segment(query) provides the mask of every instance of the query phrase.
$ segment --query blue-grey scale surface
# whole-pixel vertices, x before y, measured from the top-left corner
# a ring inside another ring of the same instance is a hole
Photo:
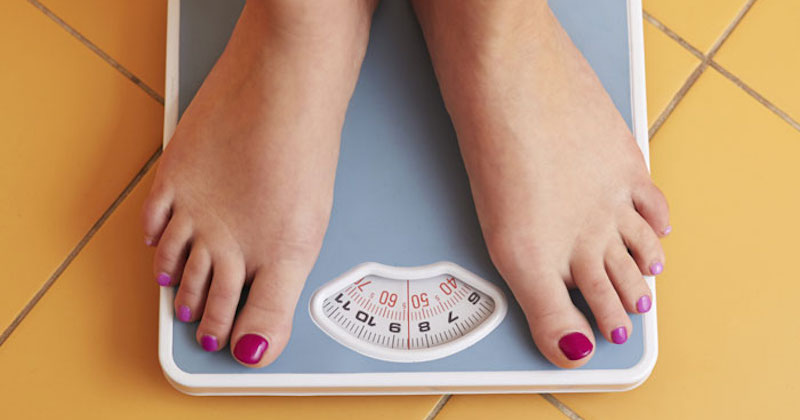
[[[505,284],[492,265],[483,240],[454,131],[440,94],[424,39],[409,2],[401,0],[384,0],[375,13],[369,45],[355,92],[347,112],[336,179],[333,213],[320,255],[307,281],[297,306],[291,339],[280,357],[271,365],[258,370],[262,373],[316,373],[551,370],[557,369],[542,356],[532,341],[524,315]],[[511,304],[503,324],[477,344],[454,355],[434,361],[409,364],[385,362],[363,356],[335,342],[313,324],[308,312],[309,298],[319,286],[361,262],[374,261],[389,265],[410,266],[423,265],[442,260],[452,261],[501,287]],[[568,33],[593,67],[629,126],[632,121],[626,1],[551,0],[551,6]],[[243,5],[243,1],[194,0],[181,2],[180,43],[180,113],[184,111],[223,49]],[[235,362],[227,350],[215,353],[205,353],[195,341],[196,325],[174,321],[173,356],[178,366],[188,373],[255,373]],[[644,354],[641,316],[632,315],[634,333],[625,345],[609,344],[596,329],[597,353],[583,369],[615,369],[633,367]],[[574,302],[593,320],[579,293],[572,292]]]

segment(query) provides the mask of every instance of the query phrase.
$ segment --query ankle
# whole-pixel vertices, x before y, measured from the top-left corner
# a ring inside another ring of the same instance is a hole
[[[374,0],[359,0],[343,5],[339,2],[322,2],[314,0],[248,0],[242,16],[248,16],[265,34],[265,42],[270,40],[277,43],[290,44],[295,48],[312,47],[326,48],[348,39],[351,41],[368,36],[370,20],[375,4]]]
[[[507,43],[516,37],[530,35],[533,29],[542,25],[551,12],[546,0],[521,1],[484,1],[480,0],[450,1],[436,1],[414,0],[413,5],[419,17],[429,45],[462,45],[456,50],[470,50],[477,48],[478,52],[496,47]]]

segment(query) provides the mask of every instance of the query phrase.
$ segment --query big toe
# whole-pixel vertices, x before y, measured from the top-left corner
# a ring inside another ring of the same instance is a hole
[[[279,263],[257,272],[244,307],[238,315],[234,327],[231,340],[231,347],[234,358],[242,364],[249,367],[261,367],[272,363],[282,352],[289,340],[295,307],[309,270],[287,263]]]
[[[565,368],[573,368],[581,366],[590,359],[595,347],[592,330],[584,315],[574,306],[564,281],[559,274],[553,273],[510,282],[515,285],[514,294],[526,314],[534,341],[543,355],[555,365]]]

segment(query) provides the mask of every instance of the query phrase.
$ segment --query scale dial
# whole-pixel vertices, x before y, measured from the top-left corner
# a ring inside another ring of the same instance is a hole
[[[442,262],[431,265],[418,267],[395,267],[374,263],[362,264],[324,285],[314,293],[310,302],[310,314],[316,325],[338,342],[359,353],[377,359],[396,362],[421,362],[445,357],[467,348],[489,334],[503,319],[507,310],[507,303],[503,294],[497,287],[453,263]]]

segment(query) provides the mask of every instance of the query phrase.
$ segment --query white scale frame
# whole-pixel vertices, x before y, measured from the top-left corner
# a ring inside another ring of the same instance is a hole
[[[655,365],[658,351],[655,281],[651,275],[644,278],[652,292],[653,307],[643,316],[644,354],[636,365],[625,369],[594,369],[527,371],[427,372],[392,372],[307,374],[263,373],[229,374],[192,374],[179,368],[173,358],[173,288],[161,288],[159,300],[159,360],[166,378],[177,390],[194,395],[370,395],[511,393],[590,392],[622,391],[637,387],[647,379]],[[649,153],[646,102],[642,11],[641,0],[628,0],[628,17],[633,133],[649,167]],[[165,97],[164,147],[172,136],[178,121],[180,0],[168,0]]]

